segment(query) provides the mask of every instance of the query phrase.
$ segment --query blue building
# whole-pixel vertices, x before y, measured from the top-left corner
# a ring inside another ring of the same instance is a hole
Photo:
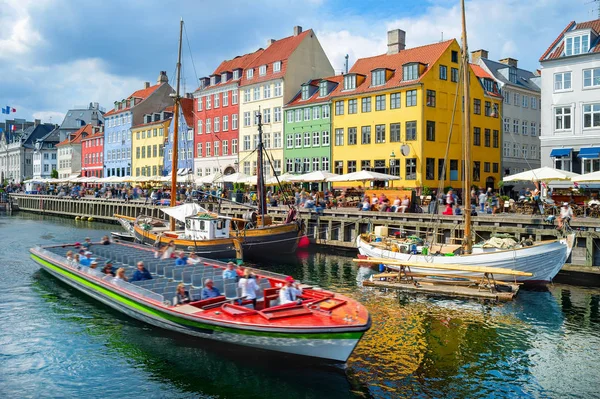
[[[179,152],[177,168],[179,175],[185,175],[193,173],[194,161],[194,141],[193,118],[193,98],[181,98],[179,113],[178,153]],[[171,121],[169,129],[168,141],[165,145],[164,158],[164,166],[163,175],[170,175],[172,168],[173,138],[174,134],[174,121]]]
[[[168,83],[168,79],[165,71],[161,71],[158,77],[156,85],[150,87],[150,82],[145,82],[145,87],[133,93],[128,98],[114,102],[114,108],[104,115],[105,126],[104,155],[104,176],[126,176],[131,175],[131,158],[132,150],[131,127],[144,123],[143,117],[157,109],[163,109],[174,102],[170,96],[173,90]]]

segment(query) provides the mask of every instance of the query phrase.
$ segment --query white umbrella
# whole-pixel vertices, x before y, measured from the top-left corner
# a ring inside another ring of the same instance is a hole
[[[543,167],[535,169],[507,176],[506,175],[503,179],[504,182],[520,181],[546,181],[569,180],[574,177],[578,177],[579,175],[575,173],[548,167]]]
[[[572,177],[571,180],[572,182],[583,183],[600,183],[600,171],[595,171],[597,172],[593,172],[576,176]]]
[[[211,184],[217,180],[221,179],[223,175],[219,172],[217,172],[212,174],[201,177],[197,177],[195,180],[197,184]]]
[[[350,173],[342,175],[336,175],[327,179],[328,182],[335,182],[358,181],[381,181],[396,180],[400,180],[399,176],[392,175],[369,171],[363,170],[364,171]]]
[[[241,183],[250,176],[240,172],[237,172],[230,175],[224,176],[223,180],[224,182],[235,183]]]
[[[308,173],[302,175],[294,176],[288,179],[293,182],[323,182],[327,181],[327,179],[338,176],[336,174],[324,171],[316,171]]]

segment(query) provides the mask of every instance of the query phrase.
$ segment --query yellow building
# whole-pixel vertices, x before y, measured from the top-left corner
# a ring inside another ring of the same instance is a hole
[[[448,137],[452,135],[447,157],[448,163],[443,186],[462,187],[462,105],[463,91],[460,66],[460,47],[455,39],[411,49],[404,49],[404,32],[400,30],[388,31],[388,53],[358,60],[333,94],[332,151],[333,171],[339,174],[367,170],[398,175],[403,180],[393,183],[395,187],[438,187],[443,169]],[[479,67],[472,64],[470,84],[471,93],[472,183],[478,186],[494,186],[500,180],[501,147],[501,121],[499,117],[502,98],[492,77]],[[363,182],[338,183],[338,186],[357,186]],[[453,116],[454,103],[457,93],[459,101]]]
[[[139,125],[132,127],[132,163],[131,168],[133,176],[163,176],[164,162],[163,150],[166,137],[172,117],[172,106],[159,113],[144,115],[144,124]]]

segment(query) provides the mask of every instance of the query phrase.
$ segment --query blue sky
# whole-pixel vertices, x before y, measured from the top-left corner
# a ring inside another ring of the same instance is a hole
[[[358,58],[386,52],[386,30],[400,28],[407,32],[407,48],[439,41],[441,37],[459,39],[460,29],[459,0],[390,1],[361,0],[265,0],[218,2],[199,0],[160,1],[152,0],[105,1],[73,0],[0,0],[0,106],[10,105],[19,111],[10,117],[40,118],[45,122],[60,123],[68,107],[96,102],[109,109],[115,101],[142,87],[144,81],[155,81],[160,70],[166,70],[171,80],[175,69],[179,18],[184,17],[190,49],[184,37],[184,81],[186,91],[192,91],[197,85],[197,78],[210,74],[221,61],[263,47],[269,38],[278,39],[290,35],[295,24],[314,29],[336,71],[341,72],[345,53],[350,55],[350,65]],[[518,58],[520,66],[530,69],[539,68],[538,58],[570,20],[582,21],[595,19],[594,6],[583,0],[467,0],[467,18],[470,50],[486,48],[493,60],[508,57]]]

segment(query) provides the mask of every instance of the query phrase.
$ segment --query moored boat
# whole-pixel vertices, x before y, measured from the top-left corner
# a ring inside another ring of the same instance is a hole
[[[237,302],[239,295],[235,281],[222,281],[222,272],[227,264],[207,259],[200,259],[200,263],[186,267],[174,267],[172,259],[163,260],[155,259],[151,248],[125,243],[114,243],[110,245],[91,245],[91,250],[99,263],[108,258],[116,261],[114,266],[126,268],[126,274],[131,274],[137,261],[143,260],[154,279],[141,282],[129,283],[105,274],[98,270],[76,264],[66,258],[67,251],[75,249],[74,245],[62,245],[31,248],[31,257],[45,270],[62,281],[95,299],[129,316],[155,326],[196,337],[255,348],[340,362],[345,362],[364,333],[370,326],[370,315],[358,301],[310,286],[303,286],[302,303],[277,305],[278,290],[285,284],[284,276],[255,269],[260,290],[256,309],[245,307],[252,302],[241,299],[241,306]],[[211,299],[197,300],[203,280],[208,277],[213,278],[217,287],[222,289],[225,295]],[[192,298],[192,303],[177,306],[172,305],[176,284],[184,283]]]

